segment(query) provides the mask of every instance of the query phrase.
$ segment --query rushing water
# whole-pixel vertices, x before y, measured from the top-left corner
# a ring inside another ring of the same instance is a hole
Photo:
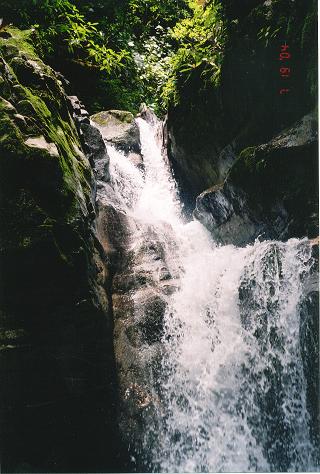
[[[199,221],[185,222],[182,216],[175,184],[150,125],[138,118],[141,136],[144,170],[139,169],[113,148],[109,148],[112,183],[107,186],[109,201],[111,187],[113,191],[113,205],[133,218],[139,224],[133,231],[133,240],[146,239],[146,229],[152,228],[163,246],[170,272],[178,276],[180,289],[172,294],[166,311],[162,341],[164,354],[155,389],[160,402],[156,418],[145,434],[145,447],[151,459],[150,470],[165,472],[230,472],[234,471],[311,470],[316,468],[315,452],[310,433],[310,416],[307,409],[306,381],[304,372],[301,342],[301,301],[304,295],[305,283],[313,263],[310,246],[307,240],[292,239],[285,243],[274,241],[257,242],[244,248],[217,245]]]

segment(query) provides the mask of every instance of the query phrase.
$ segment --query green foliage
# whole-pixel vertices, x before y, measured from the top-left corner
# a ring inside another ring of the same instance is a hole
[[[172,38],[176,41],[177,49],[170,59],[169,77],[162,91],[162,98],[165,105],[172,101],[176,104],[179,99],[178,86],[178,82],[186,82],[194,71],[198,70],[205,83],[210,83],[216,86],[219,82],[224,49],[226,38],[226,31],[222,15],[222,11],[220,2],[213,0],[204,4],[195,0],[189,0],[189,6],[191,14],[176,24],[171,33]]]
[[[161,1],[157,0],[128,0],[128,11],[126,19],[127,23],[136,37],[143,36],[144,38],[155,33],[157,28],[159,25],[165,28],[174,26],[179,18],[183,18],[188,10],[185,0],[165,0]]]
[[[170,33],[166,29],[159,25],[154,35],[147,38],[142,44],[132,43],[134,60],[138,75],[139,82],[141,83],[143,92],[143,101],[155,110],[155,112],[161,115],[165,110],[162,98],[162,92],[169,78],[170,67],[170,63],[173,52],[173,48]]]
[[[267,47],[272,40],[288,38],[303,50],[305,46],[310,46],[309,42],[310,36],[313,40],[316,23],[316,4],[314,0],[306,2],[300,2],[288,0],[274,0],[271,2],[266,2],[261,6],[253,11],[256,17],[256,22],[261,23],[261,27],[256,35],[260,41],[264,42]]]
[[[102,31],[98,29],[98,23],[85,20],[84,15],[79,12],[78,8],[67,0],[55,0],[54,2],[47,0],[44,5],[40,2],[41,8],[45,7],[50,16],[45,16],[43,24],[38,24],[34,25],[38,33],[38,46],[44,55],[54,55],[58,49],[66,49],[70,56],[75,60],[82,61],[89,67],[98,67],[101,71],[105,71],[109,74],[124,68],[130,55],[128,51],[124,50],[116,51],[108,46],[106,36]],[[39,0],[34,0],[35,5]]]
[[[8,14],[18,26],[33,27],[36,33],[37,50],[45,61],[59,64],[59,57],[63,61],[70,60],[86,68],[100,71],[99,88],[103,86],[114,99],[113,107],[123,107],[133,111],[137,110],[141,101],[153,106],[158,113],[163,113],[171,100],[178,101],[178,81],[187,81],[191,72],[198,69],[205,82],[216,84],[219,78],[225,35],[219,0],[209,0],[205,2],[193,0],[101,0],[101,2],[89,2],[85,0],[20,0],[21,8],[10,4],[8,0],[2,0],[8,3]]]
[[[292,46],[300,51],[303,57],[311,57],[310,52],[315,52],[314,31],[316,20],[316,7],[315,0],[304,1],[280,0],[265,1],[248,11],[248,15],[243,18],[232,16],[232,21],[227,21],[222,7],[229,3],[225,0],[30,0],[0,0],[6,23],[12,21],[16,26],[28,28],[34,25],[37,41],[37,51],[45,61],[64,72],[66,64],[66,77],[74,64],[74,77],[78,82],[76,89],[93,111],[105,108],[123,108],[136,112],[141,102],[151,105],[160,114],[164,112],[170,103],[178,103],[183,87],[197,77],[201,88],[211,88],[219,85],[222,64],[230,35],[239,33],[253,55],[256,47],[268,51],[274,47],[275,42],[289,38]],[[317,71],[314,66],[315,62],[312,57],[306,67],[307,81],[316,96]],[[86,90],[86,82],[93,84],[91,90]],[[241,12],[243,7],[235,5],[236,11]]]

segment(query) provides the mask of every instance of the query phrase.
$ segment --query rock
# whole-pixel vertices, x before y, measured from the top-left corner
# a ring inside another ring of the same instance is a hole
[[[104,182],[108,182],[110,178],[109,171],[109,157],[106,145],[98,128],[90,123],[89,114],[77,96],[68,96],[69,106],[79,132],[82,145],[93,169],[94,167],[96,179]]]
[[[54,71],[55,74],[58,80],[63,87],[66,91],[70,88],[70,84],[71,85],[69,80],[67,80],[65,76],[59,72],[58,71]]]
[[[129,447],[129,452],[138,462],[136,469],[140,472],[146,472],[148,468],[148,451],[144,445],[144,434],[148,425],[154,418],[154,414],[160,407],[156,391],[152,381],[157,379],[157,371],[161,368],[162,348],[161,342],[164,326],[164,317],[168,303],[168,295],[172,295],[178,288],[176,277],[170,274],[165,258],[164,243],[159,240],[159,236],[152,226],[145,227],[137,222],[128,221],[128,216],[121,215],[121,220],[117,219],[116,226],[118,237],[116,241],[117,253],[117,263],[113,280],[113,288],[112,295],[114,319],[114,343],[120,394],[119,426],[123,437]],[[135,240],[134,249],[132,245],[132,232],[134,228],[139,229],[139,239]],[[168,228],[168,234],[172,229]]]
[[[142,156],[140,154],[136,153],[129,153],[127,157],[130,162],[134,164],[138,168],[143,170],[144,169],[143,160]]]
[[[193,214],[211,233],[213,237],[217,242],[225,244],[244,245],[255,240],[260,234],[264,237],[270,237],[266,233],[266,227],[262,222],[258,221],[251,211],[247,203],[247,197],[240,189],[236,189],[227,183],[223,185],[217,186],[205,191],[197,197],[196,203],[196,207]]]
[[[55,157],[59,157],[59,153],[57,147],[54,143],[49,143],[45,140],[44,136],[38,136],[40,137],[29,138],[24,142],[27,146],[40,149],[45,150],[50,154],[48,155]]]
[[[282,132],[267,143],[262,145],[244,150],[232,167],[223,185],[217,186],[209,189],[198,196],[194,216],[204,224],[212,233],[215,239],[219,242],[243,245],[253,241],[258,237],[285,240],[291,237],[312,237],[318,234],[317,223],[317,192],[315,178],[317,171],[317,137],[316,122],[314,114],[310,113],[290,128]]]
[[[14,117],[17,121],[22,122],[23,122],[24,126],[26,124],[26,120],[24,116],[20,114],[14,114]]]
[[[39,62],[31,59],[26,60],[20,56],[15,56],[10,60],[10,65],[15,73],[19,76],[20,83],[24,86],[29,86],[38,87],[45,82],[45,73],[47,72],[47,68],[44,65],[41,67]]]
[[[80,110],[81,108],[81,106],[79,98],[77,96],[73,96],[69,95],[68,98],[73,109],[74,110]]]
[[[319,236],[315,238],[310,240],[310,244],[313,246],[319,246]]]
[[[5,472],[42,472],[119,471],[118,460],[126,462],[126,453],[122,452],[116,424],[115,409],[117,398],[113,344],[112,312],[110,306],[108,259],[96,234],[93,172],[68,106],[66,95],[56,74],[38,58],[32,47],[29,33],[10,28],[10,36],[0,38],[1,99],[0,106],[0,220],[6,224],[1,226],[0,239],[1,294],[0,301],[0,381],[2,389],[1,405],[1,466]],[[94,133],[91,129],[86,136],[90,158],[95,163],[95,158],[108,160],[102,138],[99,145],[88,142]],[[13,57],[11,44],[20,51]]]
[[[4,45],[4,51],[7,58],[11,58],[19,55],[19,49],[15,46],[11,44],[6,44],[8,45]]]
[[[152,109],[150,109],[145,103],[141,104],[138,115],[152,125],[155,125],[159,120],[155,114]]]
[[[88,157],[91,164],[96,171],[96,175],[97,179],[105,182],[109,181],[110,177],[109,170],[109,156],[107,150],[106,145],[98,128],[86,123],[81,122],[80,128],[81,132],[81,138],[84,150]]]
[[[1,107],[7,109],[9,111],[14,111],[16,110],[14,106],[8,101],[2,97],[1,98]]]
[[[134,116],[129,112],[114,110],[104,111],[91,116],[92,121],[97,127],[100,130],[105,141],[113,145],[118,149],[126,153],[135,153],[140,154],[141,152],[140,136],[138,127],[134,120]]]
[[[0,37],[4,39],[8,39],[12,37],[11,33],[7,31],[0,31]]]

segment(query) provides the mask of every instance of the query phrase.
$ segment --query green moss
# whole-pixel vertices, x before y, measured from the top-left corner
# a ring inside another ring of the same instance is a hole
[[[62,193],[67,197],[75,196],[70,211],[72,215],[74,210],[73,207],[77,205],[77,200],[79,199],[83,200],[82,204],[84,207],[90,198],[91,192],[90,184],[92,177],[92,172],[89,164],[86,159],[85,159],[79,155],[77,160],[77,151],[74,146],[80,148],[79,140],[76,136],[74,128],[69,124],[58,117],[55,124],[53,123],[48,129],[48,136],[50,140],[57,145],[60,157],[60,165],[63,177],[63,184]]]
[[[11,38],[5,39],[0,37],[0,51],[5,53],[5,49],[10,45],[15,46],[18,50],[23,52],[24,55],[30,59],[39,59],[36,54],[33,46],[32,41],[33,30],[23,30],[23,31],[13,27],[6,27],[5,31],[11,34]]]
[[[120,122],[130,124],[134,121],[134,117],[132,113],[127,111],[116,110],[112,110],[105,112],[105,111],[95,114],[90,118],[100,126],[105,126],[107,125],[116,123],[117,121]]]
[[[28,113],[28,107],[30,107],[29,111],[32,115],[36,115],[38,119],[44,120],[45,125],[48,125],[48,121],[51,119],[52,115],[45,103],[39,96],[37,96],[30,91],[30,89],[26,88],[25,91],[26,93],[27,103],[24,104],[24,108],[27,108],[27,111],[23,110],[24,113]],[[22,105],[21,103],[20,103],[19,104],[20,109]],[[30,105],[27,104],[32,104]]]
[[[132,113],[127,111],[122,111],[112,110],[111,113],[117,118],[121,121],[127,123],[132,123],[134,119],[134,117]]]
[[[91,196],[92,171],[86,158],[81,154],[79,138],[73,122],[69,114],[65,98],[60,85],[53,72],[37,57],[31,44],[31,32],[22,32],[18,30],[9,28],[8,32],[13,36],[8,39],[0,38],[0,48],[6,61],[10,76],[4,75],[3,79],[6,87],[15,92],[13,96],[10,92],[6,97],[15,97],[15,102],[11,104],[5,99],[0,99],[0,109],[3,116],[0,122],[0,148],[1,152],[0,163],[4,181],[7,174],[16,175],[16,182],[21,181],[25,187],[31,187],[33,195],[39,208],[52,215],[56,219],[71,221],[77,218],[80,213],[87,215],[87,209]],[[43,135],[47,142],[56,144],[59,154],[58,158],[51,156],[47,150],[29,147],[24,144],[29,137],[35,137]],[[27,247],[33,243],[27,234],[17,246]],[[16,53],[19,49],[19,54],[11,62],[10,44]],[[17,112],[26,118],[15,122],[13,116]],[[28,75],[28,80],[21,84],[20,74],[25,79],[25,70]],[[40,68],[43,75],[37,74]]]
[[[244,179],[248,179],[249,175],[253,170],[255,163],[255,153],[256,147],[248,147],[242,151],[239,156],[233,164],[228,173],[228,178],[232,180],[236,184],[243,181]]]
[[[14,341],[21,338],[25,336],[25,330],[23,329],[0,329],[0,341],[2,342],[6,340],[10,341]]]
[[[239,156],[239,160],[240,159],[245,161],[250,160],[255,156],[255,147],[248,147],[241,151],[241,152]]]
[[[22,143],[23,141],[22,135],[19,129],[15,123],[11,119],[8,115],[4,115],[2,119],[0,119],[0,149],[2,154],[8,152],[13,152],[18,155],[21,154]]]
[[[5,112],[9,113],[9,114],[15,110],[14,106],[8,101],[2,97],[0,97],[0,111],[4,113]]]
[[[250,180],[262,173],[266,166],[265,158],[261,154],[257,154],[257,147],[248,147],[240,152],[238,159],[234,163],[229,172],[228,176],[236,183],[240,182],[244,180],[250,182]]]
[[[33,88],[19,85],[20,96],[24,98],[17,103],[17,112],[29,118],[29,135],[34,136],[43,135],[48,142],[56,145],[59,152],[59,159],[53,158],[43,150],[29,148],[24,145],[26,138],[12,121],[5,120],[3,133],[0,131],[7,152],[11,148],[16,154],[19,149],[33,162],[39,173],[49,173],[47,190],[48,198],[44,196],[43,205],[55,206],[55,216],[65,211],[69,219],[78,212],[79,207],[84,210],[90,198],[90,184],[92,176],[92,171],[86,159],[78,157],[76,147],[80,148],[79,138],[72,122],[61,119],[61,104],[58,97],[54,102],[49,90],[42,90],[41,94]],[[6,103],[2,101],[2,107],[6,108]],[[50,198],[50,191],[56,195]],[[64,111],[63,116],[70,116]],[[48,102],[51,107],[49,111]],[[60,199],[60,204],[56,201]]]

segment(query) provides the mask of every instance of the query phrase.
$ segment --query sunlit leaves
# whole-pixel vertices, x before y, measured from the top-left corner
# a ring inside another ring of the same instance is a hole
[[[105,82],[106,91],[110,85],[110,97],[121,97],[125,97],[131,109],[139,107],[139,101],[154,105],[159,113],[164,112],[168,104],[179,99],[179,88],[194,72],[199,74],[205,82],[218,83],[224,44],[225,30],[219,0],[112,0],[95,2],[88,0],[26,0],[30,2],[25,8],[24,21],[27,26],[35,26],[37,33],[39,54],[47,60],[60,58],[91,69],[94,76]],[[96,74],[95,70],[100,70],[102,74]]]
[[[208,3],[195,0],[189,0],[189,7],[192,13],[189,17],[182,20],[176,24],[171,33],[172,37],[177,43],[178,47],[176,53],[171,57],[169,78],[163,90],[162,95],[164,102],[178,101],[178,94],[177,87],[178,79],[185,81],[189,79],[191,72],[197,69],[201,69],[201,76],[207,81],[217,84],[220,76],[220,70],[226,36],[226,32],[223,20],[220,2],[212,0]]]
[[[50,54],[55,54],[54,46],[61,49],[64,46],[69,54],[73,59],[91,67],[99,68],[100,70],[110,74],[125,67],[126,63],[130,56],[129,52],[123,49],[117,51],[108,46],[108,39],[103,31],[99,30],[99,23],[88,21],[75,5],[67,0],[45,0],[40,3],[40,0],[33,0],[33,3],[44,10],[44,23],[35,25],[38,35],[40,47]]]

